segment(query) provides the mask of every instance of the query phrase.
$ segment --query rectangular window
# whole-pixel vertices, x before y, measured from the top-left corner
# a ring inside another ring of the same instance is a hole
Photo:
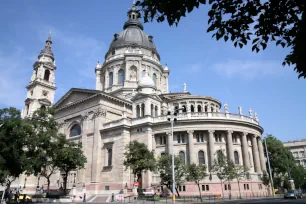
[[[112,148],[109,148],[108,151],[108,166],[112,166]]]
[[[202,191],[205,191],[205,185],[202,185]]]
[[[181,143],[181,136],[179,135],[177,135],[177,139],[178,143]]]
[[[105,186],[105,190],[107,191],[111,189],[110,188],[109,186]]]
[[[301,153],[300,151],[300,155],[303,159],[305,156],[305,154],[303,150]]]
[[[165,145],[167,143],[166,136],[163,136],[164,142]]]
[[[227,184],[224,184],[224,189],[227,190]]]
[[[206,191],[209,191],[209,185],[206,185]]]
[[[228,184],[228,190],[231,190],[231,184]]]
[[[184,185],[183,187],[183,191],[186,191],[186,189]]]
[[[200,137],[198,133],[196,136],[197,143],[198,142],[200,142]]]
[[[249,184],[247,184],[247,190],[249,190]]]
[[[244,184],[244,190],[246,190],[246,184]]]
[[[181,135],[181,142],[184,143],[185,143],[185,136],[183,135]]]
[[[163,137],[161,135],[160,140],[160,145],[164,144],[163,143]]]
[[[202,133],[201,136],[201,142],[204,142],[204,137]]]
[[[181,186],[177,186],[179,187],[179,191],[183,191],[182,190]]]

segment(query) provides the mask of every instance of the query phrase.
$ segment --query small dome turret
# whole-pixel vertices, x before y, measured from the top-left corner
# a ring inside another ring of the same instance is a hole
[[[41,49],[39,56],[38,56],[39,58],[44,55],[51,57],[53,60],[54,58],[54,53],[53,55],[51,44],[52,44],[51,35],[51,33],[46,41],[45,47],[44,47],[42,51]]]

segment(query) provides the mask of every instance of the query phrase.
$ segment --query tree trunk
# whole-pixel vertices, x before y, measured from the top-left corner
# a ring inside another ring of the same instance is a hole
[[[139,185],[138,186],[139,189],[142,189],[142,174],[140,173],[141,174],[137,174],[137,181]]]
[[[241,199],[241,196],[240,183],[238,179],[237,179],[239,191],[239,195]]]
[[[222,184],[222,182],[223,184],[222,179],[220,179],[221,183],[222,196],[223,199],[224,195],[223,186]]]
[[[197,184],[198,188],[201,202],[202,202],[201,192],[200,188],[200,184],[198,182]]]
[[[47,181],[47,193],[49,193],[50,185],[50,177],[46,177]]]
[[[63,184],[64,186],[63,187],[65,196],[67,192],[66,193],[67,186],[68,172],[65,172],[65,174],[63,178]]]
[[[177,197],[181,197],[180,196],[179,192],[176,186],[175,189],[177,193]]]

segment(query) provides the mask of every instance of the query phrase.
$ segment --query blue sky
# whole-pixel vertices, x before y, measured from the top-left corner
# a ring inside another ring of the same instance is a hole
[[[306,137],[306,96],[305,92],[306,80],[297,78],[297,74],[289,67],[282,67],[281,63],[289,50],[271,45],[264,52],[252,53],[250,45],[242,49],[236,48],[229,42],[217,41],[211,38],[212,33],[206,33],[207,25],[207,9],[204,5],[182,19],[178,27],[169,27],[167,23],[145,23],[145,33],[152,34],[163,64],[167,63],[171,71],[169,81],[171,93],[183,91],[183,83],[186,82],[188,91],[192,93],[213,97],[229,105],[229,112],[238,113],[238,105],[242,106],[245,115],[249,108],[258,113],[260,123],[265,129],[264,135],[271,133],[283,141],[302,139]],[[95,89],[95,83],[94,67],[98,60],[102,61],[114,34],[120,32],[127,18],[126,13],[131,4],[132,0],[99,0],[83,1],[79,0],[29,1],[12,0],[0,2],[0,108],[12,106],[22,109],[26,95],[26,88],[33,70],[32,66],[44,44],[50,30],[52,30],[53,50],[56,60],[57,67],[56,78],[57,89],[55,99],[56,101],[72,87]]]

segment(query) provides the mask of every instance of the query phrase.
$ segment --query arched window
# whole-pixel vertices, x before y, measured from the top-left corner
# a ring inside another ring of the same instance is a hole
[[[49,81],[50,73],[51,72],[47,69],[48,70],[45,70],[44,76],[44,80]]]
[[[72,126],[70,130],[70,137],[78,136],[81,135],[81,128],[79,124],[76,124]]]
[[[40,109],[45,111],[46,110],[46,106],[44,105],[43,104],[40,108]]]
[[[158,108],[159,107],[155,106],[155,117],[159,116],[158,115]]]
[[[136,116],[139,117],[140,117],[140,106],[138,104],[136,107]]]
[[[113,72],[109,72],[109,87],[112,87],[113,85]]]
[[[112,166],[112,148],[110,148],[106,151],[108,151],[108,166]]]
[[[211,108],[211,112],[214,112],[214,108],[212,106]]]
[[[234,151],[234,160],[235,164],[239,164],[239,155],[237,151]]]
[[[203,152],[202,150],[198,152],[198,156],[199,164],[205,164],[205,157],[204,150]]]
[[[209,111],[208,110],[206,105],[205,108],[205,112]]]
[[[145,75],[146,71],[144,69],[142,72],[142,79]]]
[[[180,108],[177,106],[175,106],[174,111],[178,110]]]
[[[180,157],[184,165],[185,163],[185,153],[182,151],[179,152],[179,157]]]
[[[153,118],[154,114],[153,116],[154,112],[154,106],[155,105],[151,104],[151,115]]]
[[[181,107],[183,108],[182,112],[187,112],[186,106],[184,105]]]
[[[124,83],[124,72],[121,68],[118,73],[118,85],[123,85]]]
[[[191,105],[191,112],[194,112],[194,107],[195,106]]]
[[[201,105],[198,105],[197,108],[198,108],[198,112],[202,112],[202,108]]]
[[[141,117],[145,116],[145,105],[143,103],[141,106],[141,113],[142,111]]]
[[[252,166],[252,159],[251,154],[252,153],[248,152],[249,160],[249,165]]]
[[[153,73],[152,79],[153,77],[154,84],[156,87],[157,77],[155,73]]]

